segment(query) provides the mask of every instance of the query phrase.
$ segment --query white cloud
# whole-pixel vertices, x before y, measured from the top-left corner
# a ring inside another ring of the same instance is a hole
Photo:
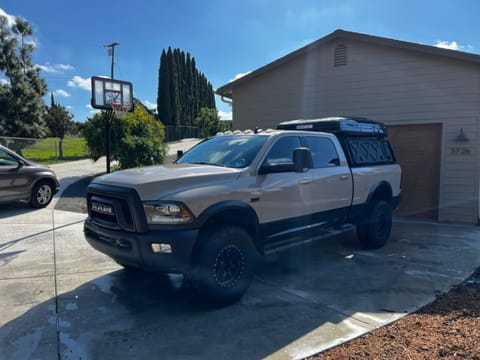
[[[144,100],[143,103],[148,109],[153,110],[157,110],[157,104],[152,102],[148,100]]]
[[[74,68],[72,65],[64,64],[56,64],[52,65],[48,63],[44,64],[46,65],[37,65],[37,67],[44,71],[48,73],[58,73],[70,70],[74,70]]]
[[[90,113],[93,114],[98,113],[101,111],[97,109],[96,109],[91,106],[91,104],[84,105],[86,106],[84,107],[88,108]]]
[[[244,73],[239,73],[235,75],[233,79],[229,80],[229,82],[231,82],[239,79],[240,78],[245,76],[251,73],[251,71],[248,71]]]
[[[77,75],[67,82],[67,84],[69,87],[78,88],[89,91],[91,91],[91,79],[89,78],[83,78]]]
[[[459,44],[455,41],[451,41],[450,43],[447,41],[442,41],[440,40],[436,42],[435,46],[440,48],[452,50],[460,50],[462,47],[458,45]]]
[[[434,46],[445,49],[460,51],[463,51],[474,52],[474,47],[471,45],[462,45],[456,42],[457,41],[452,41],[450,42],[441,40],[437,40]]]
[[[219,110],[218,113],[219,118],[222,120],[232,120],[232,112],[227,112]]]
[[[15,22],[15,16],[10,15],[5,12],[1,7],[0,9],[0,16],[3,16],[7,18],[7,22],[9,26],[12,26]]]
[[[9,85],[10,83],[10,81],[6,79],[2,78],[0,78],[0,85]]]
[[[66,91],[62,89],[58,89],[58,90],[53,91],[54,95],[62,97],[69,97],[72,95]]]

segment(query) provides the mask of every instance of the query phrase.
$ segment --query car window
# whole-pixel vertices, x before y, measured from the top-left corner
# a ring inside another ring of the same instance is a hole
[[[267,155],[264,163],[269,165],[278,164],[293,163],[293,150],[302,146],[301,142],[300,137],[296,136],[289,136],[287,137],[282,137],[277,140],[270,150]]]
[[[18,161],[13,157],[11,155],[0,149],[0,166],[16,166],[18,165]]]
[[[310,148],[313,161],[313,167],[316,168],[335,166],[335,160],[338,160],[338,154],[333,143],[330,139],[326,138],[319,137],[313,136],[306,136],[305,139],[306,147]]]

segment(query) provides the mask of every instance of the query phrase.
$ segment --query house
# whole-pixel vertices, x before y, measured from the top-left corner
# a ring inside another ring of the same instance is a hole
[[[437,220],[442,222],[479,223],[480,117],[480,55],[473,54],[347,31],[338,30],[217,89],[215,93],[232,102],[233,129],[262,128],[274,128],[280,121],[331,116],[356,116],[384,122],[389,128],[389,137],[403,170],[402,183],[402,204],[396,215]]]

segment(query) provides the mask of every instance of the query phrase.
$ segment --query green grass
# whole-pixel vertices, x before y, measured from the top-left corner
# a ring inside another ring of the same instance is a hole
[[[60,139],[56,138],[49,138],[38,140],[33,144],[26,147],[22,150],[22,155],[27,159],[45,164],[49,164],[88,158],[88,150],[85,139],[76,137],[65,137],[63,143],[63,157],[59,158],[59,152],[58,148]]]

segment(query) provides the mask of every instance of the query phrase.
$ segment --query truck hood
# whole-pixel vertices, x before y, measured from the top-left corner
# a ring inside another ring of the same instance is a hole
[[[204,186],[232,181],[239,175],[241,169],[230,168],[207,165],[185,164],[169,164],[171,165],[144,167],[119,171],[99,177],[92,182],[96,184],[115,186],[135,189],[143,201],[160,199],[170,194],[176,193],[193,188],[198,188]]]

